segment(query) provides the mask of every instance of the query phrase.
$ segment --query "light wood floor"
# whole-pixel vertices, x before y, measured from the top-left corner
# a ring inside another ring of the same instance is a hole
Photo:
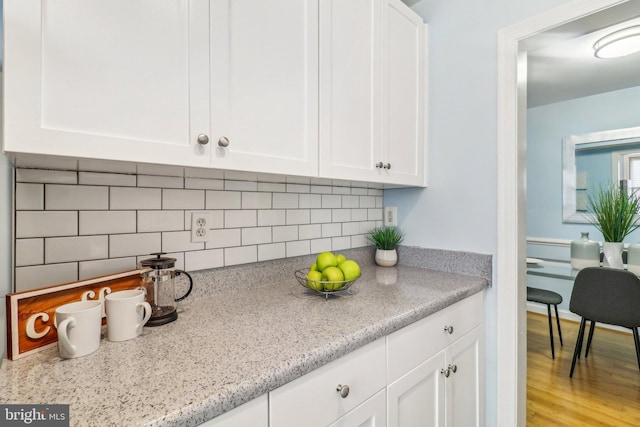
[[[554,317],[554,335],[556,347],[556,359],[552,360],[551,355],[547,316],[528,312],[527,355],[527,427],[538,426],[544,427],[555,426],[640,426],[640,377],[632,335],[596,327],[591,349],[588,358],[584,359],[584,346],[582,356],[577,362],[573,378],[568,378],[579,324],[562,319],[561,324],[563,335],[564,347],[560,347]]]

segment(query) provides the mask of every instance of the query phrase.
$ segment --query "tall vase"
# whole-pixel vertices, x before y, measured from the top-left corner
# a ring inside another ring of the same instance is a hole
[[[640,275],[640,243],[635,243],[629,245],[627,249],[627,270],[637,275]]]
[[[606,267],[621,269],[623,268],[623,258],[622,260],[623,242],[603,242],[603,251],[604,255],[603,262],[603,266]]]
[[[589,240],[589,232],[581,232],[581,238],[571,242],[570,248],[571,260],[571,267],[574,269],[580,269],[588,267],[600,267],[600,246],[598,242]]]

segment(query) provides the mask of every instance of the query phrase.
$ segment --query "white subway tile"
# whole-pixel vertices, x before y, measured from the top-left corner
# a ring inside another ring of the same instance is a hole
[[[257,182],[253,181],[235,181],[225,180],[224,187],[226,191],[257,191]]]
[[[355,235],[351,236],[351,247],[354,248],[364,247],[369,246],[369,243],[366,237],[366,235],[360,234],[359,235]]]
[[[304,224],[310,224],[310,210],[306,209],[295,209],[286,211],[287,221],[287,225]]]
[[[162,210],[173,209],[205,209],[205,190],[167,189],[162,189]]]
[[[204,212],[208,213],[211,218],[211,220],[208,225],[208,229],[219,229],[224,227],[224,211],[220,210],[199,210],[195,211],[184,211],[184,230],[191,230],[192,226],[192,217],[195,213]]]
[[[371,196],[383,196],[383,190],[381,189],[373,188],[369,188],[368,191],[368,195]]]
[[[339,195],[324,195],[323,193],[322,198],[322,208],[341,208],[342,206],[342,197]]]
[[[351,188],[349,187],[333,187],[332,189],[332,193],[335,194],[346,195],[350,195],[351,193]]]
[[[332,184],[332,180],[328,178],[322,178],[312,177],[310,181],[311,184],[314,185],[331,186]]]
[[[375,197],[371,196],[359,196],[360,198],[360,208],[375,208]]]
[[[376,227],[376,222],[374,221],[363,221],[361,222],[360,223],[360,233],[365,234],[369,233],[368,232]]]
[[[124,258],[107,259],[92,261],[84,261],[79,263],[79,280],[81,280],[117,273],[136,269],[136,257],[128,257]]]
[[[199,250],[203,250],[205,246],[204,242],[191,242],[191,231],[176,231],[172,232],[162,232],[162,252],[177,252]]]
[[[109,236],[109,258],[125,257],[130,256],[140,256],[162,251],[161,242],[161,233],[140,233],[136,234],[121,234]]]
[[[307,209],[316,208],[322,208],[322,202],[321,195],[317,194],[299,194],[299,208]]]
[[[350,187],[354,185],[352,181],[346,180],[345,180],[336,179],[332,180],[332,186],[337,187]]]
[[[272,205],[274,209],[285,209],[298,208],[298,194],[292,193],[273,193],[273,205]]]
[[[109,234],[128,233],[134,233],[137,231],[136,226],[136,211],[79,211],[79,235],[86,235]]]
[[[75,211],[18,211],[16,214],[16,238],[42,237],[61,236],[73,236],[78,234],[78,213]]]
[[[243,246],[260,244],[271,243],[271,227],[254,227],[250,228],[242,228],[242,244]]]
[[[276,259],[285,258],[286,256],[286,248],[285,243],[275,243],[271,244],[264,244],[258,246],[258,261],[264,261]]]
[[[270,209],[271,207],[272,198],[270,193],[250,192],[243,192],[241,197],[242,203],[242,209]]]
[[[224,176],[225,180],[234,181],[257,181],[258,174],[253,172],[235,171],[225,171]]]
[[[24,267],[17,267],[15,270],[15,277],[16,291],[19,292],[36,288],[61,284],[76,281],[78,280],[78,265],[75,263],[55,264]]]
[[[179,166],[174,166],[160,165],[140,163],[137,166],[137,175],[150,175],[167,176],[184,177],[184,168]]]
[[[210,250],[191,251],[185,253],[185,270],[189,271],[195,271],[216,268],[224,266],[224,251],[221,249],[214,249]]]
[[[171,231],[179,231],[185,229],[185,213],[181,210],[163,210],[165,211],[156,210],[150,211],[143,210],[138,211],[137,222],[137,232],[144,232]]]
[[[351,248],[351,240],[350,236],[346,236],[342,237],[333,237],[332,240],[332,250],[336,251],[340,250],[349,249]]]
[[[224,171],[219,169],[199,168],[185,168],[184,173],[184,177],[195,178],[202,178],[220,180],[224,180]]]
[[[220,179],[191,178],[185,178],[185,188],[190,189],[220,190],[224,190],[224,181]]]
[[[318,194],[332,194],[332,187],[328,185],[327,186],[317,185],[312,185],[310,191],[311,193]]]
[[[346,222],[351,221],[351,209],[332,209],[332,222],[336,223],[339,222]]]
[[[299,225],[299,240],[304,240],[320,238],[322,237],[322,228],[320,224],[312,224],[308,225]]]
[[[359,208],[360,206],[360,200],[358,196],[349,195],[346,195],[342,196],[342,208]]]
[[[376,197],[376,208],[383,208],[384,206],[384,201],[383,197]]]
[[[292,184],[288,183],[286,186],[286,192],[291,193],[309,193],[310,191],[310,185],[298,184]]]
[[[136,187],[136,176],[133,175],[110,173],[88,172],[79,172],[78,175],[80,185],[118,186],[126,187],[127,186]]]
[[[162,190],[154,188],[139,188],[117,187],[110,187],[110,209],[115,210],[126,210],[145,209],[150,210],[162,208]]]
[[[48,184],[45,187],[45,206],[46,210],[101,210],[108,209],[109,205],[109,200],[108,187]]]
[[[129,174],[135,179],[135,175],[137,171],[136,163],[128,163],[115,161],[111,161],[91,159],[78,159],[78,170],[82,171],[103,173],[124,174]]]
[[[15,204],[16,210],[44,210],[44,184],[32,183],[17,183],[16,185]]]
[[[351,217],[352,221],[366,221],[368,216],[368,212],[367,209],[352,209],[351,213]]]
[[[381,221],[383,220],[383,209],[377,208],[373,209],[368,209],[368,220],[372,220]]]
[[[78,184],[77,172],[71,171],[36,169],[26,169],[18,168],[16,171],[16,182],[48,183],[63,184]]]
[[[290,175],[292,176],[287,175],[286,177],[286,181],[287,183],[300,184],[310,184],[311,180],[311,178],[310,177],[296,176]]]
[[[286,184],[282,183],[262,182],[258,182],[258,186],[257,190],[263,192],[285,192],[286,190]]]
[[[273,242],[293,241],[298,239],[298,226],[281,226],[279,227],[272,227],[272,238]]]
[[[68,262],[86,260],[104,259],[109,258],[108,243],[108,236],[103,236],[58,237],[45,239],[45,263],[47,264]]]
[[[286,225],[286,210],[258,210],[258,226]]]
[[[360,226],[359,222],[346,222],[342,224],[342,235],[345,236],[350,236],[360,234]]]
[[[326,251],[332,251],[332,245],[331,238],[324,238],[322,239],[317,239],[311,240],[311,253],[315,254]]]
[[[353,187],[351,190],[351,194],[354,196],[368,195],[368,190],[367,188],[357,187]]]
[[[286,249],[287,257],[292,257],[311,254],[310,243],[309,239],[302,241],[294,241],[286,242]]]
[[[276,174],[272,174],[258,173],[257,176],[257,180],[260,184],[260,182],[271,183],[286,183],[286,176],[284,175]]]
[[[330,237],[341,236],[342,230],[341,224],[337,223],[332,223],[328,224],[322,224],[322,237]]]
[[[138,175],[137,180],[137,186],[140,187],[170,188],[176,189],[180,189],[184,188],[184,178],[180,176],[167,176],[145,175]]]
[[[224,251],[225,262],[225,266],[244,264],[250,263],[257,262],[257,246],[243,246],[241,247],[225,248]]]
[[[257,224],[257,210],[226,210],[225,213],[225,228],[255,227]]]
[[[332,213],[331,209],[313,209],[311,210],[310,221],[312,223],[327,223],[331,222]]]
[[[44,264],[44,239],[40,238],[35,238],[33,239],[16,239],[15,252],[15,262],[17,267],[33,265]]]
[[[241,229],[221,229],[219,230],[210,230],[210,235],[209,242],[206,243],[206,248],[209,249],[230,247],[239,246],[241,245]]]
[[[241,209],[241,192],[227,191],[206,191],[206,209]]]

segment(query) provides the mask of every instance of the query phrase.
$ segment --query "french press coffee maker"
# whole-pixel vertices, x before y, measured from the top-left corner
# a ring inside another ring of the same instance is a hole
[[[151,258],[140,261],[140,267],[145,267],[151,270],[142,273],[142,286],[146,291],[146,300],[151,305],[152,311],[149,320],[144,326],[159,326],[176,320],[178,316],[176,303],[186,298],[191,292],[193,285],[193,281],[190,275],[186,272],[175,268],[176,259],[168,257],[161,257],[165,252],[151,253],[157,257]],[[176,299],[174,278],[183,274],[189,279],[189,287],[186,293],[180,297]]]

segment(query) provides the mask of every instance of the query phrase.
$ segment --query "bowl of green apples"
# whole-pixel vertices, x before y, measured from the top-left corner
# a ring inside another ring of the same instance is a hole
[[[331,294],[345,291],[360,277],[361,273],[360,267],[356,261],[348,259],[342,254],[336,254],[327,251],[318,254],[315,260],[309,268],[295,271],[295,276],[297,280],[303,287],[327,296]]]

